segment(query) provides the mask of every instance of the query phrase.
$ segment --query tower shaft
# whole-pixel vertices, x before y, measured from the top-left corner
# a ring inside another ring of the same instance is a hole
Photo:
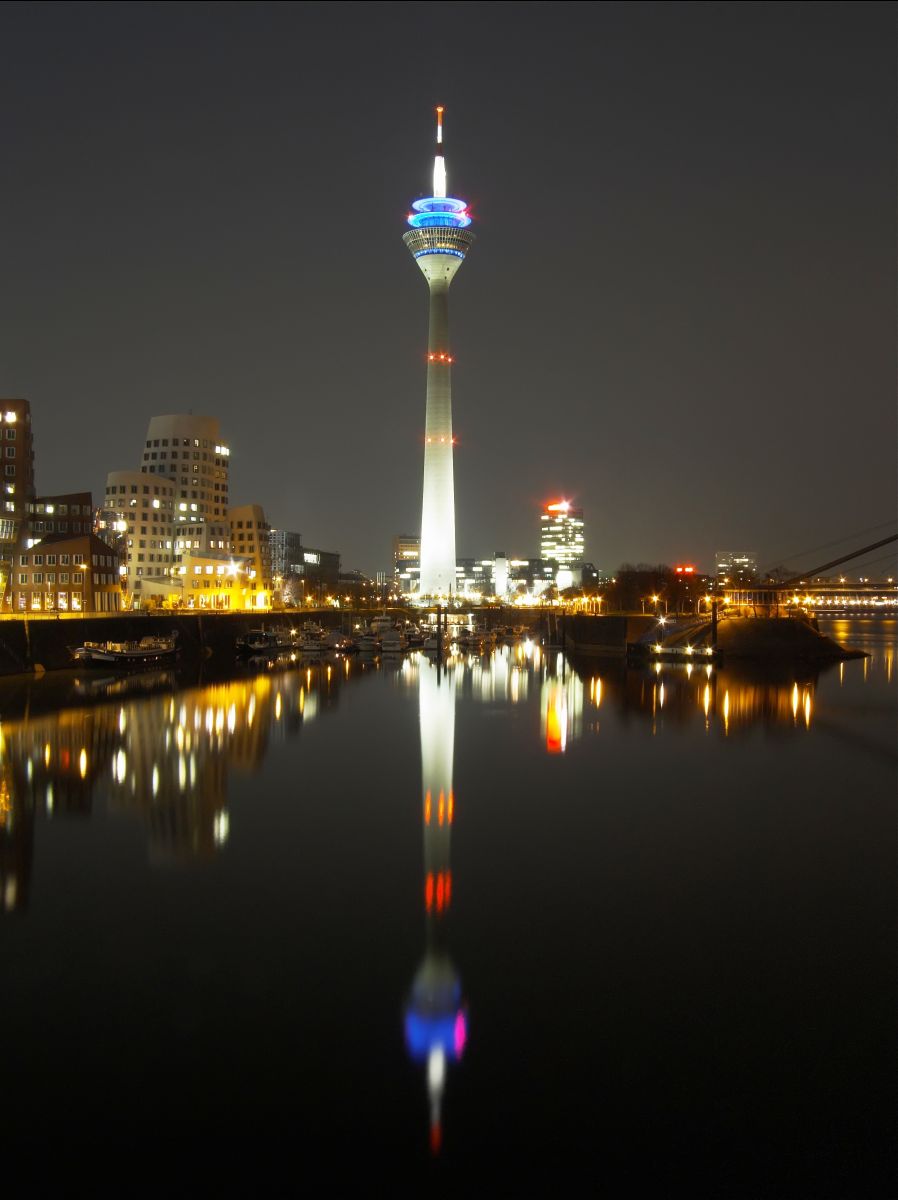
[[[421,591],[427,594],[447,594],[454,589],[456,567],[453,444],[451,400],[451,364],[448,342],[448,279],[430,279],[429,284],[430,297],[423,492],[420,560]]]

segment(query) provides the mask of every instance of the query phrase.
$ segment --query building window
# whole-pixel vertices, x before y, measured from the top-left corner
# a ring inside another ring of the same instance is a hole
[[[10,458],[15,458],[16,454],[16,447],[12,446],[6,446],[5,449],[5,457]]]
[[[71,594],[71,607],[72,611],[81,611],[82,607],[82,593],[79,591],[73,591]]]
[[[83,573],[75,572],[72,577],[73,584],[77,585],[81,585],[83,582]]]
[[[60,584],[69,584],[69,572],[61,572],[59,576],[59,580]]]
[[[19,566],[27,566],[29,560],[28,555],[20,555],[19,560]]]
[[[5,468],[5,476],[16,476],[16,467],[13,465],[7,465]]]
[[[35,554],[33,560],[35,565],[43,565],[44,559],[43,554]]]
[[[54,554],[48,554],[46,557],[46,562],[48,566],[56,565],[57,561],[57,556]]]
[[[60,565],[68,565],[70,560],[69,554],[61,554],[60,557]]]
[[[33,576],[33,582],[35,585],[39,585],[43,583],[43,572],[35,572]]]
[[[26,573],[20,573],[18,577],[18,581],[20,585],[27,585],[29,577]]]

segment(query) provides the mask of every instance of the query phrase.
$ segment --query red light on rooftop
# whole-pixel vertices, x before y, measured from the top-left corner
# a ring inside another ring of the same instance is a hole
[[[694,574],[696,569],[694,565],[679,565],[675,567],[676,574]]]

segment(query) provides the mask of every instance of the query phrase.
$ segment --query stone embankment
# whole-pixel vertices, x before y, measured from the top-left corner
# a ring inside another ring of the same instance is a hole
[[[849,649],[820,634],[813,624],[799,617],[740,618],[720,620],[717,633],[717,646],[726,661],[731,659],[823,661],[861,656],[861,652]],[[649,616],[576,616],[564,617],[560,622],[564,648],[578,654],[606,657],[626,656],[628,644],[636,644],[658,626],[657,618]],[[710,628],[710,622],[700,631],[692,630],[690,639],[696,644],[708,644]],[[672,622],[670,634],[664,640],[677,641]]]
[[[290,612],[256,613],[127,614],[77,618],[69,617],[12,617],[0,619],[0,677],[25,672],[60,670],[73,667],[70,648],[88,641],[136,641],[145,636],[177,634],[181,664],[190,665],[211,658],[223,664],[234,661],[236,638],[252,629],[294,627],[309,619],[331,628],[349,619],[351,614],[328,610],[323,612],[305,613]]]

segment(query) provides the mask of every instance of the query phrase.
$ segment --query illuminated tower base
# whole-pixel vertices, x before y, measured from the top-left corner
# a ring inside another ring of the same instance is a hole
[[[430,302],[425,437],[425,454],[420,559],[420,590],[423,595],[446,596],[455,591],[456,569],[452,415],[451,408],[451,357],[449,352],[448,289],[474,238],[466,227],[471,224],[465,201],[447,197],[442,137],[442,108],[438,108],[437,144],[435,160],[433,196],[415,202],[407,223],[412,227],[403,238],[429,284]]]

